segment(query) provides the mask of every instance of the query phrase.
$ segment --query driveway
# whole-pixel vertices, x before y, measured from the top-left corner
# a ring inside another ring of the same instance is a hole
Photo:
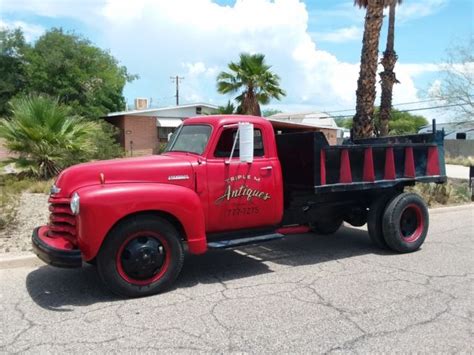
[[[147,298],[126,300],[115,298],[100,283],[94,267],[70,270],[48,267],[21,267],[0,270],[0,352],[142,352],[290,352],[439,352],[473,352],[474,205],[431,210],[430,232],[422,249],[416,253],[400,255],[381,251],[371,246],[365,230],[345,227],[332,236],[301,235],[288,237],[284,240],[235,250],[215,251],[199,257],[188,257],[175,289],[163,294]]]

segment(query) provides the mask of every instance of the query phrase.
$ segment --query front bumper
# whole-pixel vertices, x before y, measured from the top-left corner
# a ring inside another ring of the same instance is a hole
[[[73,248],[67,240],[60,238],[51,238],[46,235],[48,228],[47,226],[42,226],[34,229],[32,236],[32,244],[34,252],[40,259],[46,263],[58,267],[69,268],[82,267],[82,259],[80,250]]]

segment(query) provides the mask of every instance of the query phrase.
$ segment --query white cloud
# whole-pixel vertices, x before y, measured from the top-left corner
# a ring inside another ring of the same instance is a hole
[[[69,0],[58,3],[56,8],[52,9],[52,2],[33,1],[26,6],[24,1],[15,2],[29,11],[42,15],[70,17],[93,25],[97,32],[97,43],[111,51],[132,72],[140,75],[140,86],[149,90],[138,94],[164,98],[159,104],[166,104],[165,99],[171,100],[175,88],[168,78],[178,74],[185,77],[180,87],[183,99],[189,101],[205,101],[223,104],[229,98],[216,93],[216,76],[231,61],[236,61],[240,52],[263,53],[274,71],[281,76],[281,84],[288,95],[281,103],[273,102],[275,106],[292,108],[307,107],[316,110],[335,110],[355,107],[355,93],[359,67],[358,63],[343,62],[330,53],[319,49],[308,31],[308,14],[305,4],[297,0],[237,0],[233,6],[221,6],[209,0],[176,0],[172,1],[134,0],[108,0],[104,3],[97,2],[90,6],[76,1]],[[396,70],[401,83],[394,88],[394,102],[416,101],[419,94],[412,77],[436,68],[431,65],[399,64]],[[349,40],[361,35],[360,27],[349,27],[316,39],[335,41]],[[134,87],[138,85],[133,83],[126,88],[127,95],[135,95]]]
[[[419,0],[417,1],[407,1],[398,6],[396,11],[397,15],[397,21],[404,22],[418,19],[424,17],[429,16],[438,12],[444,8],[450,0]]]
[[[355,26],[349,26],[351,27],[340,28],[331,32],[317,32],[312,34],[312,37],[317,41],[340,43],[357,40],[361,40],[363,31],[361,27]]]
[[[21,28],[25,37],[26,41],[30,42],[33,40],[37,39],[40,35],[44,33],[45,29],[41,26],[20,21],[6,21],[0,20],[0,28],[4,28],[11,29]]]
[[[2,0],[1,9],[4,14],[11,13],[32,14],[46,17],[57,18],[62,17],[75,18],[79,19],[83,22],[89,22],[93,23],[93,17],[97,15],[104,4],[100,1],[87,1],[87,2],[71,0],[61,0],[57,1],[47,0]]]

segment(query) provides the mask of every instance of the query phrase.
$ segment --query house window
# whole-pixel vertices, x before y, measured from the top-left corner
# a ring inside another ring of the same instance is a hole
[[[159,140],[166,140],[167,142],[169,134],[174,132],[176,128],[172,127],[158,127],[158,136]]]
[[[198,115],[202,114],[202,107],[198,106],[196,108],[196,114],[200,114]]]

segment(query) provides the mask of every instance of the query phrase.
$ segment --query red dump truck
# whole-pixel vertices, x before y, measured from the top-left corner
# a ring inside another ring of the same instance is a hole
[[[77,165],[62,171],[51,190],[49,224],[35,229],[32,236],[34,251],[45,262],[58,267],[81,267],[84,262],[95,264],[104,283],[116,294],[133,297],[155,294],[169,287],[180,273],[186,251],[192,254],[201,254],[213,248],[228,248],[274,240],[288,235],[312,231],[323,234],[335,233],[344,221],[355,226],[368,225],[369,236],[377,246],[401,253],[411,252],[420,248],[427,235],[429,219],[426,204],[420,196],[403,189],[418,182],[446,182],[442,132],[413,135],[355,140],[339,145],[329,145],[323,133],[303,126],[272,122],[260,117],[232,115],[190,117],[174,132],[163,155],[102,161]]]

